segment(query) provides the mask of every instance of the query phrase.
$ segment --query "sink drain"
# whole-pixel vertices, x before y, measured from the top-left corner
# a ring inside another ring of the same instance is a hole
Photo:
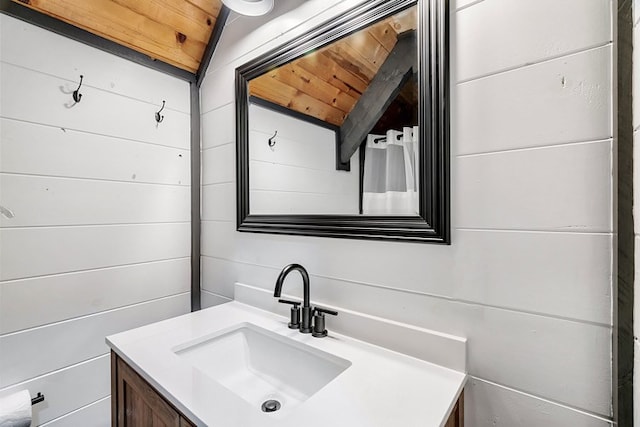
[[[266,401],[262,404],[261,408],[263,412],[274,412],[281,408],[281,405],[279,401],[270,399]]]

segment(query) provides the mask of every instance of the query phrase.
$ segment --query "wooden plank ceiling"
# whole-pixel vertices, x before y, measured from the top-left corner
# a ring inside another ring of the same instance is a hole
[[[416,6],[408,9],[339,40],[323,48],[306,55],[255,78],[249,82],[249,94],[290,109],[297,112],[308,115],[340,127],[396,44],[399,35],[407,31],[415,30],[417,26]]]
[[[12,0],[28,7],[125,46],[144,54],[195,74],[198,69],[222,6],[221,0]]]

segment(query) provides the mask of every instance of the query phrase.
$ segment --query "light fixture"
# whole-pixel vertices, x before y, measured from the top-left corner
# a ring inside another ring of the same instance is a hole
[[[240,14],[250,16],[258,16],[263,15],[267,13],[272,9],[274,4],[274,0],[222,0],[223,4],[232,10]]]

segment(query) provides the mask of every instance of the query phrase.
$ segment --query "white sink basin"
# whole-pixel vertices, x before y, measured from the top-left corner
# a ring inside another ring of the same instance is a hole
[[[210,336],[172,348],[174,352],[204,374],[218,382],[260,411],[263,403],[268,400],[277,400],[282,407],[269,415],[284,414],[316,393],[351,365],[349,361],[248,323],[241,323]]]

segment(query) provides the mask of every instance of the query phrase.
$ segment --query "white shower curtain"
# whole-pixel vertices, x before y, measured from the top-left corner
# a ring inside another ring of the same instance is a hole
[[[404,127],[402,131],[388,130],[385,135],[368,135],[366,145],[363,184],[363,214],[384,215],[417,215],[419,198],[417,190],[418,156],[418,126]]]

